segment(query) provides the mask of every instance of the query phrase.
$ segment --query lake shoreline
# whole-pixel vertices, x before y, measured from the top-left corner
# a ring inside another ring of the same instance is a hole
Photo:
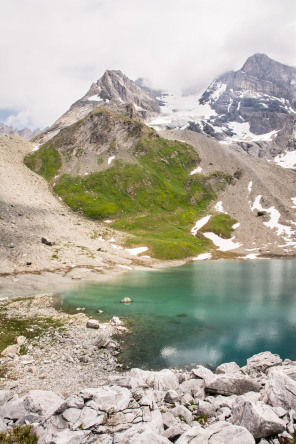
[[[37,434],[39,444],[70,442],[77,444],[98,442],[104,444],[131,442],[153,442],[163,444],[177,443],[186,444],[192,441],[207,443],[249,444],[262,443],[292,443],[296,427],[296,363],[288,359],[284,361],[277,355],[267,352],[263,352],[249,358],[245,366],[240,367],[234,362],[221,364],[214,372],[201,365],[195,366],[192,370],[176,369],[164,369],[160,371],[145,371],[138,368],[122,372],[116,361],[119,346],[112,338],[113,333],[124,332],[124,327],[116,320],[114,325],[102,323],[98,329],[87,327],[88,318],[82,313],[68,315],[54,309],[56,294],[43,294],[28,298],[2,302],[2,309],[7,307],[9,315],[27,318],[50,317],[62,325],[47,330],[36,342],[36,338],[23,343],[22,347],[27,347],[26,354],[12,353],[1,359],[0,412],[0,432],[9,433],[16,425],[29,427],[30,434]],[[3,377],[3,362],[10,373],[10,377]]]

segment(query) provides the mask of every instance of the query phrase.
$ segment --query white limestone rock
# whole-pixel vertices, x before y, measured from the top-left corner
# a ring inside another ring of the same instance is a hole
[[[261,384],[256,381],[248,376],[243,375],[235,373],[237,374],[230,374],[220,375],[216,376],[213,380],[206,384],[206,392],[211,393],[217,394],[221,394],[226,396],[234,394],[240,395],[248,392],[253,391],[258,392],[261,388]]]
[[[282,371],[276,368],[269,371],[269,378],[266,385],[264,389],[262,398],[265,403],[269,404],[274,407],[281,407],[287,410],[294,409],[296,410],[296,382]]]
[[[228,363],[222,364],[216,368],[215,373],[218,374],[231,374],[240,371],[240,367],[234,362],[232,362]]]
[[[232,424],[239,425],[245,427],[256,439],[269,437],[270,436],[275,435],[284,431],[286,426],[283,420],[278,417],[271,407],[259,401],[254,402],[246,400],[242,396],[242,399],[238,399],[232,410]]]
[[[281,365],[282,364],[282,360],[279,355],[272,354],[271,352],[267,351],[268,352],[263,352],[253,356],[251,358],[247,359],[247,373],[251,374],[252,373],[265,372],[268,368]]]
[[[110,414],[123,410],[127,408],[131,399],[131,394],[129,390],[123,387],[113,386],[111,387],[107,386],[103,386],[98,388],[88,388],[79,393],[86,400],[93,400],[92,408],[96,407],[96,409]]]
[[[31,390],[24,398],[24,405],[27,410],[32,413],[36,413],[42,416],[48,415],[51,411],[52,413],[65,401],[55,393],[51,391],[37,390]]]

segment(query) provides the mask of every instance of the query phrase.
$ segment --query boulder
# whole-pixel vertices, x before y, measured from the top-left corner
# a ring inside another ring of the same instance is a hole
[[[32,413],[36,413],[42,416],[49,414],[51,411],[52,413],[65,401],[59,396],[51,391],[35,390],[31,390],[24,398],[24,405],[27,410]]]
[[[24,345],[26,341],[27,340],[25,336],[21,336],[17,337],[17,344],[20,346]]]
[[[126,297],[120,301],[122,302],[120,303],[130,303],[134,301],[131,299],[132,298]]]
[[[248,392],[253,391],[258,392],[261,388],[261,384],[257,382],[249,377],[241,374],[232,374],[218,375],[212,380],[208,383],[206,383],[206,392],[211,393],[217,394],[221,394],[226,396],[234,394],[240,395]]]
[[[267,351],[268,352],[263,352],[253,356],[251,358],[247,359],[247,364],[246,368],[248,373],[261,372],[265,372],[268,368],[281,365],[282,364],[282,360],[279,356],[279,355],[272,354],[271,352]]]
[[[86,323],[86,327],[88,328],[99,329],[100,327],[99,321],[98,321],[94,319],[88,319]]]
[[[179,419],[187,424],[191,424],[193,418],[192,414],[185,406],[179,405],[170,410],[170,412],[176,417],[174,418],[179,418]]]
[[[0,433],[2,432],[6,432],[7,428],[7,427],[2,418],[0,416]]]
[[[180,385],[179,389],[183,395],[187,393],[198,399],[204,399],[205,397],[205,384],[204,380],[198,379],[191,379],[186,381],[185,381],[181,384]]]
[[[196,368],[192,369],[192,373],[194,377],[200,379],[204,379],[206,384],[208,384],[211,380],[215,378],[215,376],[212,371],[201,365],[198,365]]]
[[[204,429],[200,426],[193,427],[187,431],[176,441],[175,440],[176,444],[245,444],[255,444],[255,441],[252,435],[245,428],[233,425],[227,422],[220,421],[215,423]]]
[[[208,433],[209,437],[208,443],[211,444],[239,444],[255,444],[254,438],[250,432],[245,428],[240,426],[233,425],[227,422],[221,421],[215,423],[207,428],[206,431]],[[196,443],[191,444],[197,444],[198,442],[197,440]]]
[[[157,391],[178,390],[179,386],[179,382],[178,378],[171,370],[165,369],[158,372],[154,372],[146,371],[139,369],[135,368],[130,370],[130,383],[132,388],[134,389],[138,387],[150,387]]]
[[[20,350],[20,345],[18,344],[12,344],[4,349],[1,353],[2,356],[7,356],[11,354],[18,354]]]
[[[179,394],[174,390],[169,390],[165,395],[164,397],[164,401],[167,403],[172,404],[179,399]]]
[[[0,406],[1,406],[9,401],[12,397],[12,395],[10,391],[8,390],[0,390]]]
[[[216,368],[215,373],[218,374],[230,374],[238,372],[240,369],[240,368],[235,362],[232,362],[228,363],[222,364]]]
[[[19,398],[15,399],[13,399],[8,402],[0,407],[0,418],[5,418],[13,420],[14,422],[20,419],[29,413],[29,412],[25,407],[23,399]]]
[[[256,439],[269,437],[270,436],[275,435],[284,431],[286,426],[283,420],[278,417],[271,407],[259,401],[251,401],[245,400],[242,396],[242,399],[238,399],[236,403],[234,404],[232,412],[232,424],[239,425],[245,427]]]
[[[210,418],[216,416],[216,409],[214,405],[209,402],[205,401],[199,400],[197,404],[197,408],[196,413],[198,415],[205,415]]]
[[[84,399],[86,401],[93,400],[92,408],[111,414],[128,408],[129,403],[131,399],[131,394],[129,390],[123,387],[113,386],[112,387],[106,386],[95,388],[88,388],[79,393]]]
[[[296,382],[282,371],[276,368],[269,371],[269,378],[266,384],[264,389],[262,398],[264,402],[272,406],[277,407],[282,407],[287,410],[296,409]]]
[[[175,425],[173,425],[164,431],[162,435],[163,436],[169,439],[170,441],[175,442],[176,438],[177,439],[184,433],[191,428],[190,427],[190,426],[183,422],[182,422]]]
[[[118,326],[122,325],[122,321],[118,318],[120,317],[115,316],[114,315],[110,321],[110,324],[113,326]]]

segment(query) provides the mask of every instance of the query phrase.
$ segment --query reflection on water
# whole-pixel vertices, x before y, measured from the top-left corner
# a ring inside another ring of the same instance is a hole
[[[191,263],[181,267],[148,272],[132,272],[107,283],[86,285],[64,295],[64,307],[69,309],[80,306],[86,307],[86,313],[94,315],[99,308],[104,311],[104,319],[110,319],[114,314],[126,320],[132,332],[126,337],[122,357],[129,365],[153,368],[202,364],[215,367],[223,362],[235,361],[244,366],[247,358],[256,353],[267,350],[280,354],[284,358],[296,359],[296,350],[294,346],[296,338],[296,288],[295,284],[296,260],[261,260],[248,262],[242,261],[212,261],[201,263]],[[135,302],[128,305],[120,304],[120,300],[126,296],[131,297]]]

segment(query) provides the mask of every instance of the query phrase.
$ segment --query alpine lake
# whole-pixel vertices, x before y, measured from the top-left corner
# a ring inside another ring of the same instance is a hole
[[[130,330],[121,337],[121,352],[118,359],[127,367],[139,367],[149,369],[156,369],[177,367],[190,368],[198,364],[213,368],[224,362],[236,361],[240,366],[246,365],[246,359],[257,353],[269,350],[285,358],[296,360],[296,259],[273,260],[229,261],[216,261],[192,262],[182,266],[151,271],[131,271],[104,283],[84,283],[62,294],[61,304],[64,311],[75,313],[77,307],[84,307],[87,315],[103,321],[109,320],[114,316],[118,316]],[[119,303],[126,296],[134,301],[128,304]],[[97,310],[103,310],[103,314],[98,314]]]

